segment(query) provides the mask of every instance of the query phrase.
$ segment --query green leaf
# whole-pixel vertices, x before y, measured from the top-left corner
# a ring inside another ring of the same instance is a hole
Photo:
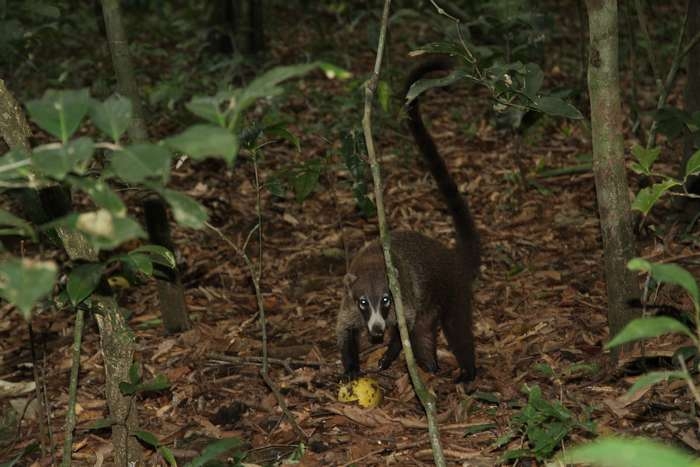
[[[685,379],[685,373],[681,371],[657,371],[655,372],[651,372],[644,374],[638,378],[635,382],[628,390],[626,394],[628,396],[633,396],[639,391],[662,381],[667,381],[673,379]]]
[[[145,431],[135,431],[134,436],[146,444],[150,446],[154,449],[156,449],[160,446],[160,442],[156,436],[152,433]]]
[[[646,216],[653,206],[661,197],[667,191],[675,186],[679,186],[680,182],[669,179],[659,183],[656,183],[650,187],[644,188],[639,191],[632,204],[631,208],[641,212]]]
[[[162,246],[156,245],[144,245],[135,249],[128,254],[135,254],[137,253],[149,255],[152,261],[172,269],[176,268],[176,260],[174,254],[168,249]]]
[[[83,264],[78,266],[72,270],[68,277],[66,289],[69,298],[75,306],[90,296],[97,287],[104,272],[105,268],[104,264],[97,264],[91,263],[89,264]]]
[[[4,154],[0,159],[0,180],[9,180],[28,177],[32,172],[32,165],[30,157],[21,149],[13,149]]]
[[[224,438],[207,445],[202,451],[200,455],[193,459],[190,463],[186,464],[186,467],[202,467],[208,462],[215,459],[219,456],[239,447],[242,445],[240,438]]]
[[[20,218],[5,210],[0,208],[0,235],[17,235],[31,237],[32,239],[36,239],[36,234],[30,223]]]
[[[159,192],[172,208],[174,219],[182,226],[198,229],[202,227],[208,218],[207,210],[196,201],[190,197],[177,191],[167,189],[158,190]]]
[[[102,418],[104,419],[99,419],[92,422],[88,425],[88,430],[99,430],[107,428],[110,428],[115,424],[113,420],[109,418]]]
[[[130,383],[134,384],[138,384],[141,380],[140,371],[140,366],[138,362],[134,361],[131,365],[128,372],[128,375]]]
[[[698,467],[700,460],[676,448],[643,438],[623,438],[609,437],[599,439],[588,444],[570,449],[558,458],[565,464],[582,463],[605,467],[659,467],[663,466],[684,467]]]
[[[168,462],[170,466],[177,467],[177,462],[175,457],[172,451],[168,448],[164,446],[160,446],[158,449],[159,454]]]
[[[689,295],[696,307],[700,305],[700,294],[697,283],[692,275],[685,269],[675,264],[652,263],[647,261],[642,258],[635,258],[629,261],[627,266],[630,270],[648,272],[657,281],[681,286]]]
[[[635,145],[631,151],[633,155],[637,160],[641,166],[645,169],[645,173],[649,173],[651,166],[657,159],[661,152],[661,148],[657,147],[647,149],[639,145]]]
[[[692,155],[688,160],[686,164],[685,173],[684,175],[685,177],[696,174],[700,171],[700,149],[694,153]]]
[[[70,172],[75,172],[80,174],[84,173],[87,167],[87,162],[91,159],[94,152],[94,143],[89,137],[82,137],[57,147],[54,144],[36,147],[31,156],[32,160],[39,171],[48,176],[61,180]]]
[[[130,124],[132,116],[132,104],[129,99],[118,95],[113,95],[103,102],[92,99],[90,109],[90,116],[92,121],[100,130],[111,138],[116,144]]]
[[[26,106],[31,119],[47,132],[61,140],[65,144],[79,127],[81,122],[88,110],[90,100],[88,89],[80,89],[82,90],[65,91],[47,90],[41,99],[29,101]]]
[[[92,244],[98,249],[112,249],[129,240],[137,238],[145,238],[146,234],[138,223],[129,217],[116,217],[110,212],[104,209],[100,209],[96,211],[83,213],[74,218],[75,228],[87,234],[90,238]],[[74,221],[72,217],[68,222]]]
[[[114,152],[111,156],[111,169],[123,180],[130,183],[139,183],[149,178],[159,178],[164,181],[168,179],[170,169],[171,153],[163,146],[147,143],[135,144]]]
[[[155,392],[167,389],[169,388],[171,383],[166,376],[162,374],[159,374],[153,379],[139,384],[138,392]]]
[[[347,70],[327,62],[317,62],[318,65],[328,79],[335,79],[337,78],[343,80],[349,79],[353,76],[352,73]]]
[[[23,317],[28,320],[31,318],[31,312],[35,303],[53,290],[53,286],[59,269],[53,261],[38,261],[27,259],[12,258],[0,263],[0,296],[18,308]]]
[[[572,105],[557,97],[551,96],[542,96],[534,98],[529,107],[536,110],[551,116],[558,116],[573,119],[583,119],[583,115]]]
[[[120,197],[111,188],[106,181],[97,179],[73,177],[69,176],[67,179],[71,184],[88,194],[98,207],[105,209],[111,212],[114,217],[124,217],[127,213],[126,207]]]
[[[234,163],[239,147],[239,139],[226,129],[221,127],[207,124],[198,124],[190,127],[179,135],[165,139],[167,145],[174,149],[184,153],[196,160],[201,160],[209,156],[221,156],[230,166]]]
[[[438,78],[424,79],[419,80],[414,83],[407,92],[405,104],[409,104],[427,90],[438,87],[443,87],[448,86],[458,81],[468,77],[468,71],[461,69],[453,71],[445,77]]]
[[[465,437],[472,434],[475,434],[496,429],[498,425],[494,423],[482,423],[484,424],[479,424],[471,426],[466,428],[464,434]]]
[[[539,66],[533,63],[530,63],[525,66],[524,88],[523,93],[531,99],[535,99],[536,95],[541,90],[544,79],[544,73]]]
[[[654,338],[669,333],[677,333],[686,335],[695,341],[696,339],[692,332],[682,323],[672,318],[664,316],[659,316],[655,317],[648,317],[635,319],[629,323],[610,341],[603,347],[607,349],[642,339]]]
[[[133,268],[137,271],[150,277],[153,273],[153,263],[149,255],[137,253],[131,252],[121,259],[130,262]]]
[[[226,127],[226,117],[230,109],[230,105],[227,105],[229,101],[237,97],[238,92],[222,91],[211,97],[194,97],[184,106],[192,113],[204,119],[221,127]]]
[[[301,202],[309,196],[317,186],[322,167],[322,162],[318,159],[314,159],[304,164],[293,172],[290,182],[295,192],[297,202]]]

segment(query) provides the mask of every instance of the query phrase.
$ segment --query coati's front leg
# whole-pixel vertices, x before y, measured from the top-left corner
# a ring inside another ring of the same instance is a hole
[[[341,352],[341,359],[344,370],[344,376],[350,380],[354,379],[358,376],[360,371],[359,350],[359,345],[360,329],[353,327],[346,329],[339,337],[339,345]]]
[[[398,326],[393,326],[389,329],[390,337],[387,349],[384,354],[379,361],[378,366],[380,370],[384,370],[388,369],[393,362],[398,356],[402,350],[402,346]]]

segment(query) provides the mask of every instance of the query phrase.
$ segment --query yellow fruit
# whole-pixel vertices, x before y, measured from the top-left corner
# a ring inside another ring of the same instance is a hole
[[[374,379],[366,377],[362,377],[345,384],[340,387],[337,399],[341,402],[350,402],[357,401],[360,406],[366,408],[375,408],[382,402],[382,394],[380,386]]]
[[[121,276],[112,276],[108,278],[108,280],[109,285],[113,288],[126,288],[130,287],[130,283],[129,282],[125,277]]]

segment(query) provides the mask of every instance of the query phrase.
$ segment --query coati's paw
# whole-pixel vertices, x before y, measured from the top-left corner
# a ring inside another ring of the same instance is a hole
[[[468,370],[461,369],[459,374],[455,379],[454,381],[456,384],[461,383],[468,383],[474,380],[475,379],[476,371],[473,367],[472,369]]]
[[[387,358],[387,355],[385,354],[386,355],[382,356],[378,362],[378,370],[383,371],[387,369],[391,366],[392,360],[392,359]]]
[[[354,380],[359,376],[360,372],[359,368],[355,369],[354,368],[346,371],[341,375],[341,381],[346,382],[348,382]]]

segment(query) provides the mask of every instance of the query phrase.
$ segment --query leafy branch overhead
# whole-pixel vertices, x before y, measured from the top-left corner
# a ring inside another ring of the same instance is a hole
[[[113,96],[101,102],[91,98],[87,89],[46,91],[42,98],[27,102],[28,115],[37,125],[59,141],[35,147],[28,154],[16,149],[0,156],[0,186],[38,188],[61,183],[86,194],[95,205],[94,211],[74,212],[35,229],[30,223],[0,208],[0,229],[5,233],[37,239],[37,233],[59,228],[81,232],[96,251],[112,250],[130,241],[146,238],[145,230],[129,214],[121,197],[112,187],[114,183],[135,188],[147,188],[160,194],[169,205],[177,222],[183,226],[198,229],[208,220],[206,209],[190,196],[168,187],[173,156],[180,152],[197,161],[216,156],[232,167],[242,144],[251,144],[262,132],[250,132],[242,117],[257,101],[282,95],[282,83],[320,68],[329,77],[347,77],[347,72],[324,62],[272,68],[242,88],[220,92],[213,96],[192,98],[186,107],[204,121],[158,143],[121,144],[122,139],[132,117],[132,105],[127,98]],[[0,296],[17,306],[25,317],[29,318],[34,304],[52,291],[59,270],[55,262],[7,259],[0,263]],[[78,266],[68,274],[67,296],[74,305],[88,298],[98,285],[102,275],[114,265],[148,276],[154,273],[153,263],[174,267],[172,252],[162,247],[145,246],[103,262]],[[296,177],[298,196],[307,196],[320,172],[319,162],[313,162]],[[87,117],[108,141],[100,141],[78,133]],[[292,135],[278,122],[262,128],[273,136]]]

